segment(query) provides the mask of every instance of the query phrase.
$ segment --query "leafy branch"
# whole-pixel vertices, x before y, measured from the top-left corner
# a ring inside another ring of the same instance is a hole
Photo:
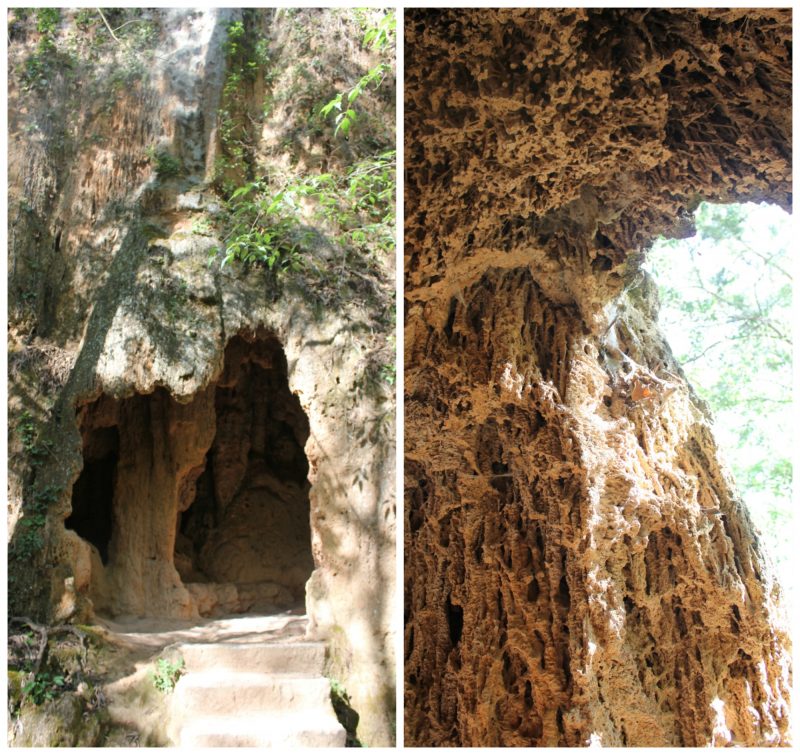
[[[336,113],[334,121],[335,125],[334,135],[341,133],[347,138],[353,124],[357,118],[355,103],[364,92],[371,88],[378,89],[382,84],[386,76],[391,70],[391,64],[382,61],[373,67],[348,91],[339,93],[332,99],[320,108],[320,115],[323,119],[327,119],[331,113]],[[389,11],[380,20],[377,25],[367,30],[362,43],[364,47],[370,47],[376,51],[381,51],[385,48],[393,45],[396,23],[394,11]]]
[[[294,179],[272,194],[265,178],[250,182],[232,192],[227,204],[229,211],[229,230],[224,239],[226,245],[222,266],[234,260],[265,263],[269,269],[301,269],[304,263],[300,255],[305,244],[310,241],[312,234],[303,230],[301,219],[302,200],[307,199],[313,203],[312,217],[329,223],[338,230],[336,238],[339,243],[350,248],[392,248],[394,237],[395,150],[390,150],[355,163],[342,175],[327,173]]]

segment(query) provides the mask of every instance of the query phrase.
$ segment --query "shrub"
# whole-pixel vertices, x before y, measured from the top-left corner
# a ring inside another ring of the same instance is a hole
[[[175,157],[165,150],[162,149],[158,150],[151,146],[146,152],[155,170],[158,178],[167,178],[179,175],[182,167],[179,159]]]
[[[55,698],[56,694],[64,688],[66,683],[63,675],[46,672],[40,672],[33,677],[22,689],[23,694],[31,698],[36,705],[40,705]]]

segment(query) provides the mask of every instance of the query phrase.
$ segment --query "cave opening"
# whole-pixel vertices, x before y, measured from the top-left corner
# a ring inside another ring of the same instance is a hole
[[[310,424],[297,396],[290,390],[286,357],[278,340],[270,336],[251,338],[236,335],[226,346],[223,370],[217,381],[185,401],[178,401],[164,388],[120,399],[105,395],[77,407],[77,420],[82,439],[83,467],[72,487],[72,510],[63,523],[90,546],[92,568],[87,591],[96,611],[105,615],[129,615],[185,618],[253,613],[273,613],[304,607],[306,583],[314,567],[311,548],[309,464],[304,451]]]
[[[112,506],[114,483],[119,452],[119,434],[116,426],[94,428],[85,434],[83,449],[84,466],[72,489],[72,512],[65,522],[65,526],[96,547],[104,565],[108,563],[108,552],[113,520]]]
[[[695,213],[696,235],[685,239],[658,239],[648,253],[646,268],[658,285],[660,305],[659,326],[696,393],[710,406],[714,416],[714,434],[751,516],[762,533],[788,599],[794,603],[798,599],[791,564],[793,522],[791,500],[793,433],[791,423],[792,342],[791,313],[792,300],[791,249],[791,216],[774,204],[700,204]]]
[[[210,594],[216,605],[214,611],[268,611],[302,605],[306,583],[312,570],[308,465],[304,450],[309,433],[309,423],[297,397],[289,390],[286,357],[275,339],[250,342],[236,336],[226,348],[224,372],[213,392],[216,432],[195,485],[195,495],[185,510],[179,511],[174,562],[184,582],[198,597]]]

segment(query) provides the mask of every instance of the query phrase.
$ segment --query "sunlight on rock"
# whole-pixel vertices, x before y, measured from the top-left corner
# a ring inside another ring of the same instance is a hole
[[[587,744],[588,747],[601,748],[602,746],[602,735],[595,732],[590,734],[589,740]]]
[[[725,703],[717,697],[712,701],[710,706],[715,712],[716,716],[712,733],[712,738],[709,746],[724,746],[731,742],[733,736],[727,726],[724,713]]]

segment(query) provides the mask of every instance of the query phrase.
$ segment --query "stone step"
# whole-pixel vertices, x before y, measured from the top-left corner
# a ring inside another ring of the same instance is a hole
[[[305,714],[283,714],[279,715],[255,714],[247,716],[207,717],[187,722],[181,730],[179,746],[184,747],[345,747],[346,733],[333,716],[320,716]]]
[[[216,670],[197,673],[189,673],[177,682],[173,695],[174,709],[190,714],[192,718],[199,716],[235,716],[243,714],[260,712],[269,713],[308,711],[313,715],[318,711],[328,711],[333,715],[330,699],[330,681],[323,677],[261,674]],[[189,716],[184,715],[184,721],[189,721]]]
[[[187,671],[192,672],[224,669],[235,672],[257,672],[273,674],[291,674],[297,676],[309,675],[322,676],[325,659],[325,647],[324,643],[304,642],[287,644],[269,643],[240,643],[184,644],[178,648],[185,661]]]

